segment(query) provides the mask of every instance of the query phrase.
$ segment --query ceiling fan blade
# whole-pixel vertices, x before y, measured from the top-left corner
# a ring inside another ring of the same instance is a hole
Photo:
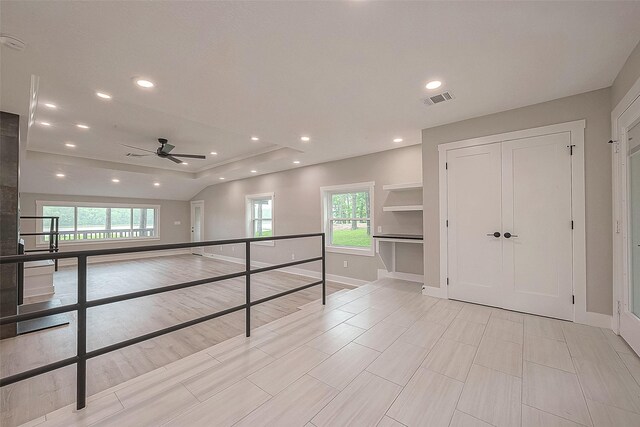
[[[126,156],[129,157],[144,157],[152,155],[150,154],[143,154],[127,153]]]
[[[206,159],[206,156],[202,155],[198,155],[182,154],[172,154],[172,156],[177,157],[181,157],[199,159]]]
[[[121,145],[126,147],[135,149],[139,150],[144,151],[155,154],[157,152],[150,150],[149,150],[142,148],[128,145],[124,144],[121,144]]]
[[[174,162],[179,164],[183,163],[182,161],[178,159],[171,155],[168,155],[164,157]]]
[[[166,143],[162,145],[161,152],[168,154],[172,149],[173,151],[174,146],[168,143]]]

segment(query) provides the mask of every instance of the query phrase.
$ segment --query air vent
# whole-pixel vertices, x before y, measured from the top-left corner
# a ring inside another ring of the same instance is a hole
[[[452,93],[448,91],[440,94],[435,95],[428,97],[423,100],[425,105],[429,106],[433,105],[452,100],[454,97]]]

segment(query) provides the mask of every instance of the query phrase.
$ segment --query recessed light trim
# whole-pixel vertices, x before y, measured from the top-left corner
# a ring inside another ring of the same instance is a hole
[[[442,84],[442,82],[438,80],[434,80],[427,83],[426,86],[427,89],[431,90],[439,88]]]
[[[310,141],[310,137],[308,136],[302,136],[301,135],[300,140],[304,142],[308,142]]]
[[[181,164],[184,166],[188,165],[190,163],[183,161]]]
[[[211,155],[216,156],[218,153],[214,151],[210,152]]]
[[[398,143],[403,142],[403,138],[394,138],[393,141],[394,143]]]
[[[249,172],[253,173],[257,173],[257,170],[252,170]]]
[[[148,88],[152,88],[156,85],[154,83],[149,80],[140,78],[136,78],[138,79],[135,79],[136,84],[140,87],[148,89]]]
[[[48,108],[52,109],[56,109],[57,107],[58,106],[52,103],[45,103],[44,105]]]
[[[76,144],[70,143],[65,143],[65,146],[71,148],[75,148],[76,146]]]
[[[56,173],[56,177],[60,178],[64,178],[65,176],[65,174],[61,173]]]
[[[48,127],[51,126],[51,123],[47,122],[40,122],[38,123],[42,126]]]
[[[253,141],[259,141],[259,137],[255,136],[252,136],[251,139]]]
[[[225,178],[223,177],[219,177],[219,180],[225,180]]]
[[[85,124],[76,124],[76,128],[77,127],[81,129],[89,129],[89,126]]]
[[[294,159],[293,164],[300,164],[300,161],[299,160],[295,160]]]
[[[112,99],[112,96],[106,93],[102,92],[96,92],[96,96],[98,96],[100,98],[109,100]]]
[[[111,180],[113,183],[119,183],[120,181],[119,179],[115,178]]]
[[[154,182],[153,185],[157,187],[161,186],[160,185],[160,183],[158,182]]]

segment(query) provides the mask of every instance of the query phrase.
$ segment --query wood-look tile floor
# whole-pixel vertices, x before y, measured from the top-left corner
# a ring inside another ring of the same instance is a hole
[[[89,350],[98,348],[240,304],[245,300],[244,277],[89,309],[87,317],[87,345]],[[243,333],[245,326],[245,312],[240,311],[89,360],[87,364],[87,392],[92,395],[172,363]],[[92,264],[88,267],[88,300],[226,274],[243,270],[243,265],[192,255]],[[7,427],[15,426],[63,407],[75,400],[75,364],[68,367],[2,388],[0,392],[0,425]],[[71,325],[2,340],[0,344],[0,374],[4,377],[72,356],[76,354],[76,325],[74,311]],[[295,312],[302,306],[317,299],[322,294],[319,285],[252,308],[252,326],[256,328]],[[252,298],[257,299],[315,281],[311,278],[274,271],[252,275]],[[75,303],[77,294],[76,267],[63,267],[54,276],[57,297],[64,304]],[[229,348],[229,354],[216,354],[217,359],[205,360],[201,366],[211,366],[228,357],[234,357],[239,348]],[[354,288],[336,283],[327,283],[327,292],[332,293]],[[177,397],[188,399],[192,394],[188,392]],[[250,342],[255,343],[260,334],[256,334]],[[277,336],[273,333],[262,337]]]
[[[166,426],[410,426],[451,427],[485,426],[506,427],[588,426],[640,427],[640,360],[620,337],[607,330],[449,300],[439,300],[421,295],[419,285],[387,278],[355,289],[332,294],[324,307],[317,301],[304,305],[300,310],[253,330],[251,339],[240,335],[92,396],[85,410],[75,412],[72,405],[32,421],[30,426]]]

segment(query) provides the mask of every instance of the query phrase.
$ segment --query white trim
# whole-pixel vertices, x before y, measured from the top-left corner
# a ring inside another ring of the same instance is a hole
[[[321,217],[321,226],[327,238],[325,240],[325,248],[327,252],[355,255],[358,256],[375,256],[374,240],[372,236],[370,248],[366,248],[348,247],[334,246],[330,244],[331,238],[329,219],[329,209],[330,203],[328,199],[328,195],[337,192],[356,192],[364,189],[368,189],[369,195],[369,215],[370,229],[375,231],[374,211],[375,213],[375,181],[364,182],[351,184],[345,184],[320,187],[321,205],[322,212]]]
[[[420,275],[418,274],[401,272],[393,271],[391,272],[384,269],[377,269],[377,275],[378,279],[385,278],[393,278],[408,281],[415,282],[423,284],[424,282],[424,275]]]
[[[626,239],[624,238],[627,228],[627,219],[625,203],[627,188],[626,184],[627,174],[626,156],[627,150],[626,141],[623,141],[619,133],[621,117],[640,95],[640,77],[611,112],[611,140],[615,142],[612,145],[612,169],[613,215],[612,229],[613,239],[613,313],[611,327],[615,333],[619,333],[620,327],[618,304],[622,305],[627,284],[627,273],[628,269]]]
[[[326,274],[327,281],[339,283],[359,287],[372,282],[370,281],[331,274]],[[318,272],[301,268],[293,267],[286,267],[275,271],[279,271],[291,274],[299,275],[316,279],[321,279],[321,272]],[[245,259],[241,258],[209,253],[205,253],[204,256],[210,258],[222,261],[225,261],[238,264],[245,265]],[[259,268],[273,266],[274,264],[252,260],[252,266]]]
[[[586,126],[586,120],[578,120],[570,122],[551,125],[464,140],[439,145],[439,193],[440,215],[440,283],[438,287],[425,286],[422,292],[431,295],[442,295],[446,298],[448,294],[446,283],[448,272],[447,248],[448,248],[446,221],[448,216],[447,207],[447,174],[446,165],[447,151],[462,148],[497,143],[512,140],[559,133],[570,132],[571,144],[576,146],[572,160],[572,204],[574,225],[573,240],[573,289],[575,297],[574,316],[574,321],[582,324],[600,323],[603,319],[596,313],[586,312],[586,242],[585,219],[585,186],[584,163],[584,130]]]
[[[421,189],[423,188],[423,183],[421,182],[411,182],[413,183],[391,184],[383,185],[383,190],[388,191],[405,191]]]
[[[446,288],[447,287],[443,288],[436,286],[432,286],[425,284],[422,287],[422,294],[424,295],[442,299],[448,299],[448,293]]]
[[[163,250],[143,252],[118,254],[97,256],[92,256],[87,258],[87,263],[91,264],[109,262],[125,261],[137,259],[155,258],[165,256],[173,256],[191,254],[191,248],[187,248],[185,249],[181,249]],[[68,258],[66,259],[60,259],[59,264],[61,266],[73,266],[77,265],[77,258]]]
[[[252,218],[252,212],[251,205],[253,200],[258,199],[271,198],[271,214],[272,236],[275,236],[275,192],[267,192],[257,194],[245,195],[245,228],[247,237],[253,237]],[[271,241],[253,242],[254,244],[262,246],[275,246],[276,241],[272,240]]]

